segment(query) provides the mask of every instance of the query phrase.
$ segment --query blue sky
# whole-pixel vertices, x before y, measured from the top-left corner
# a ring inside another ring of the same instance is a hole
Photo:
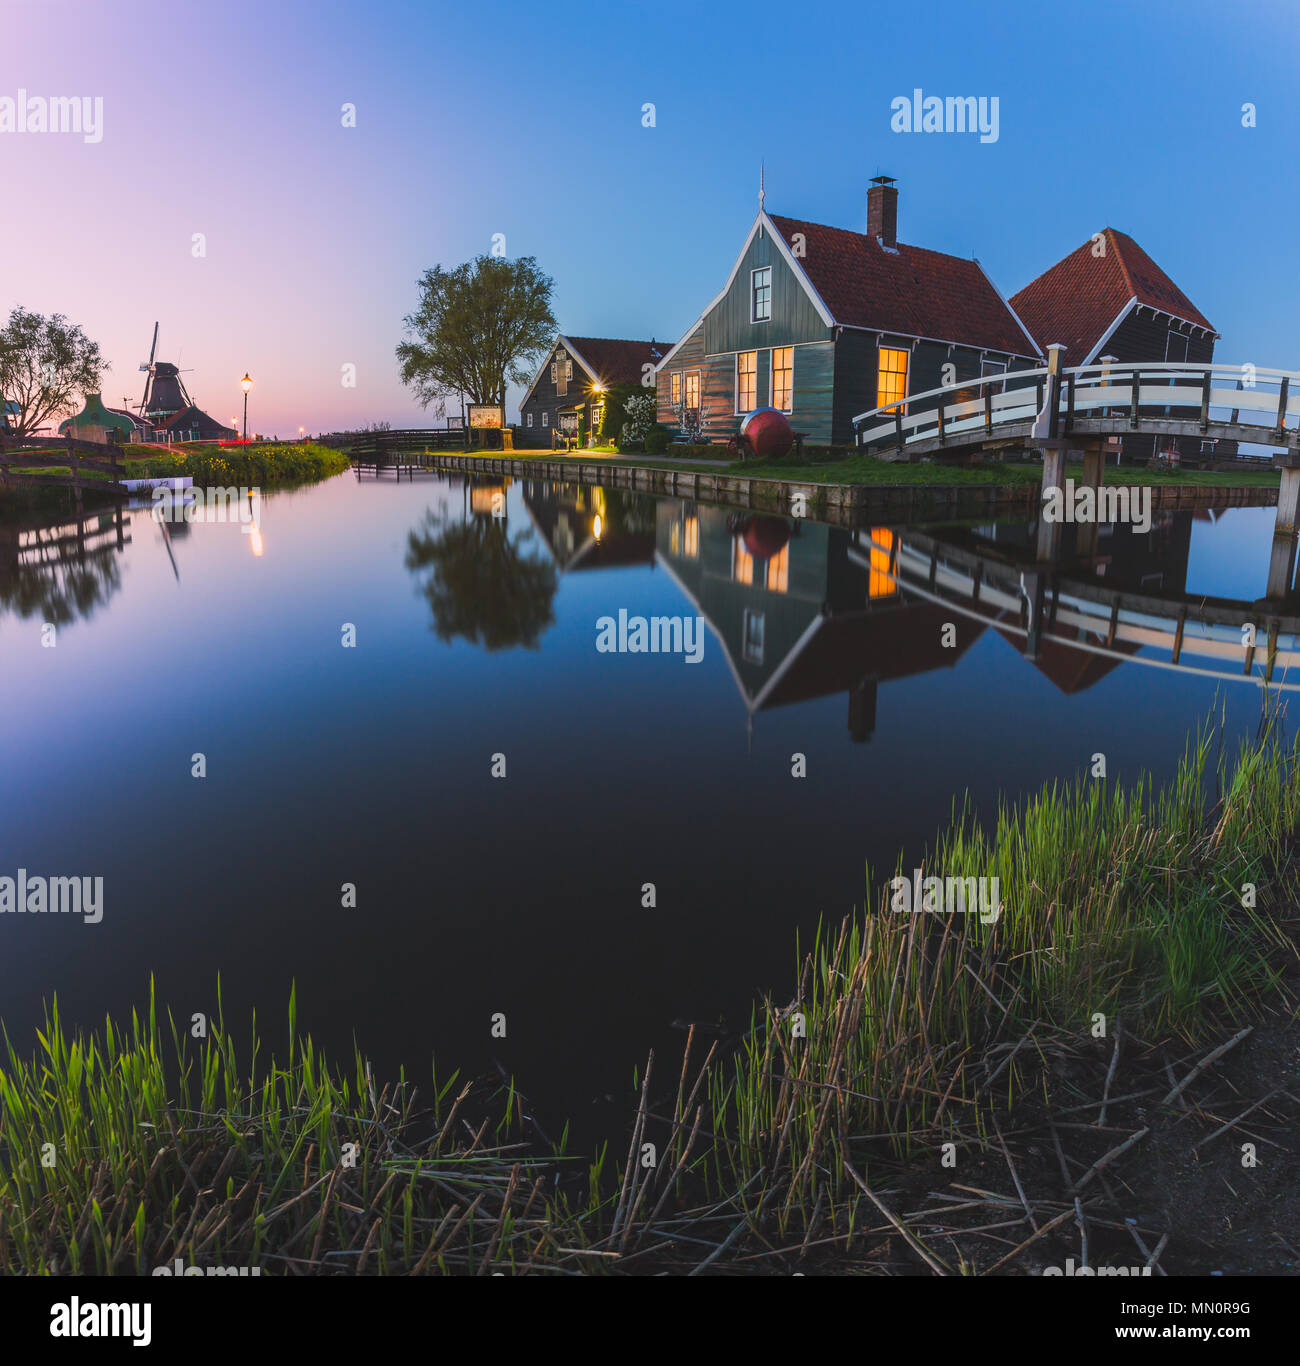
[[[183,362],[196,399],[218,417],[234,414],[243,370],[253,373],[252,425],[279,434],[384,419],[407,426],[430,421],[399,386],[392,355],[421,270],[485,252],[502,232],[509,256],[532,254],[555,280],[555,315],[568,333],[677,339],[721,285],[755,212],[759,161],[767,163],[768,209],[851,228],[864,225],[867,180],[881,171],[899,180],[901,240],[979,259],[1007,295],[1107,224],[1132,234],[1218,327],[1223,360],[1298,368],[1300,191],[1294,169],[1299,130],[1300,8],[1289,0],[1028,6],[733,3],[443,5],[394,0],[177,5],[156,0],[0,0],[6,38],[0,53],[0,94],[103,95],[104,139],[91,146],[72,136],[0,135],[7,197],[33,195],[39,211],[4,215],[0,225],[0,312],[16,304],[72,316],[100,341],[113,364],[106,397],[133,395],[154,319],[162,320],[162,357]],[[998,97],[1000,138],[890,132],[890,101],[919,87],[927,94]],[[356,128],[341,127],[342,104],[356,105]],[[342,365],[357,366],[356,388],[341,386]],[[1241,126],[1244,103],[1256,106],[1256,127]],[[655,127],[643,127],[643,104],[655,105]]]

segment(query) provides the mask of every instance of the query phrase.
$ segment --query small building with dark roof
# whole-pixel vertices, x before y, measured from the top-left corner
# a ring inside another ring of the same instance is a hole
[[[769,405],[788,413],[793,427],[812,444],[851,444],[854,415],[950,383],[1042,365],[1038,345],[978,262],[897,241],[898,191],[889,177],[877,177],[868,191],[865,233],[768,213],[762,205],[724,286],[658,366],[658,422],[706,440],[725,440],[735,434],[748,411]]]
[[[1107,226],[1012,296],[1011,304],[1044,352],[1051,343],[1063,344],[1065,367],[1096,364],[1110,358],[1120,365],[1172,363],[1211,364],[1218,334],[1211,323],[1151,257],[1128,235]],[[1158,448],[1204,457],[1236,455],[1236,442],[1131,434],[1122,437],[1122,457],[1147,458]]]
[[[556,430],[575,434],[580,420],[588,434],[595,429],[595,419],[603,403],[603,393],[615,384],[641,384],[653,379],[656,365],[667,349],[651,341],[571,336],[559,333],[531,381],[520,407],[520,424],[516,434],[517,444],[527,447],[551,447]]]

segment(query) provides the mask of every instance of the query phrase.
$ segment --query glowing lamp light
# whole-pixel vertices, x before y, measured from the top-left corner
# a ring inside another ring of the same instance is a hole
[[[251,389],[253,382],[247,372],[240,382],[245,393],[248,393]]]
[[[598,542],[601,538],[603,523],[600,515],[596,514],[593,521],[593,535]]]

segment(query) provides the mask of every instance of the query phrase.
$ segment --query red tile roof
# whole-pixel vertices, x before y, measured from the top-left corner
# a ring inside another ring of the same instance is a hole
[[[1017,293],[1011,299],[1012,306],[1044,350],[1052,342],[1066,345],[1065,365],[1082,365],[1130,299],[1211,330],[1215,329],[1186,296],[1131,237],[1108,227],[1102,235],[1106,246],[1101,255],[1094,254],[1092,238]]]
[[[644,364],[655,365],[669,349],[668,345],[647,341],[573,336],[564,333],[564,338],[595,373],[600,382],[606,385],[621,383],[640,383]]]
[[[803,235],[805,255],[798,262],[838,324],[946,341],[1014,355],[1034,357],[1034,345],[976,261],[899,243],[896,250],[886,250],[874,236],[776,215],[769,215],[788,243],[796,232]]]

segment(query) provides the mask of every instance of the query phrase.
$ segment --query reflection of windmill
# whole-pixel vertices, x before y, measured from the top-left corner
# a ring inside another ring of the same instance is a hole
[[[138,368],[147,375],[139,415],[158,426],[172,416],[194,405],[180,377],[181,372],[175,364],[155,361],[159,326],[156,321],[149,361]]]

